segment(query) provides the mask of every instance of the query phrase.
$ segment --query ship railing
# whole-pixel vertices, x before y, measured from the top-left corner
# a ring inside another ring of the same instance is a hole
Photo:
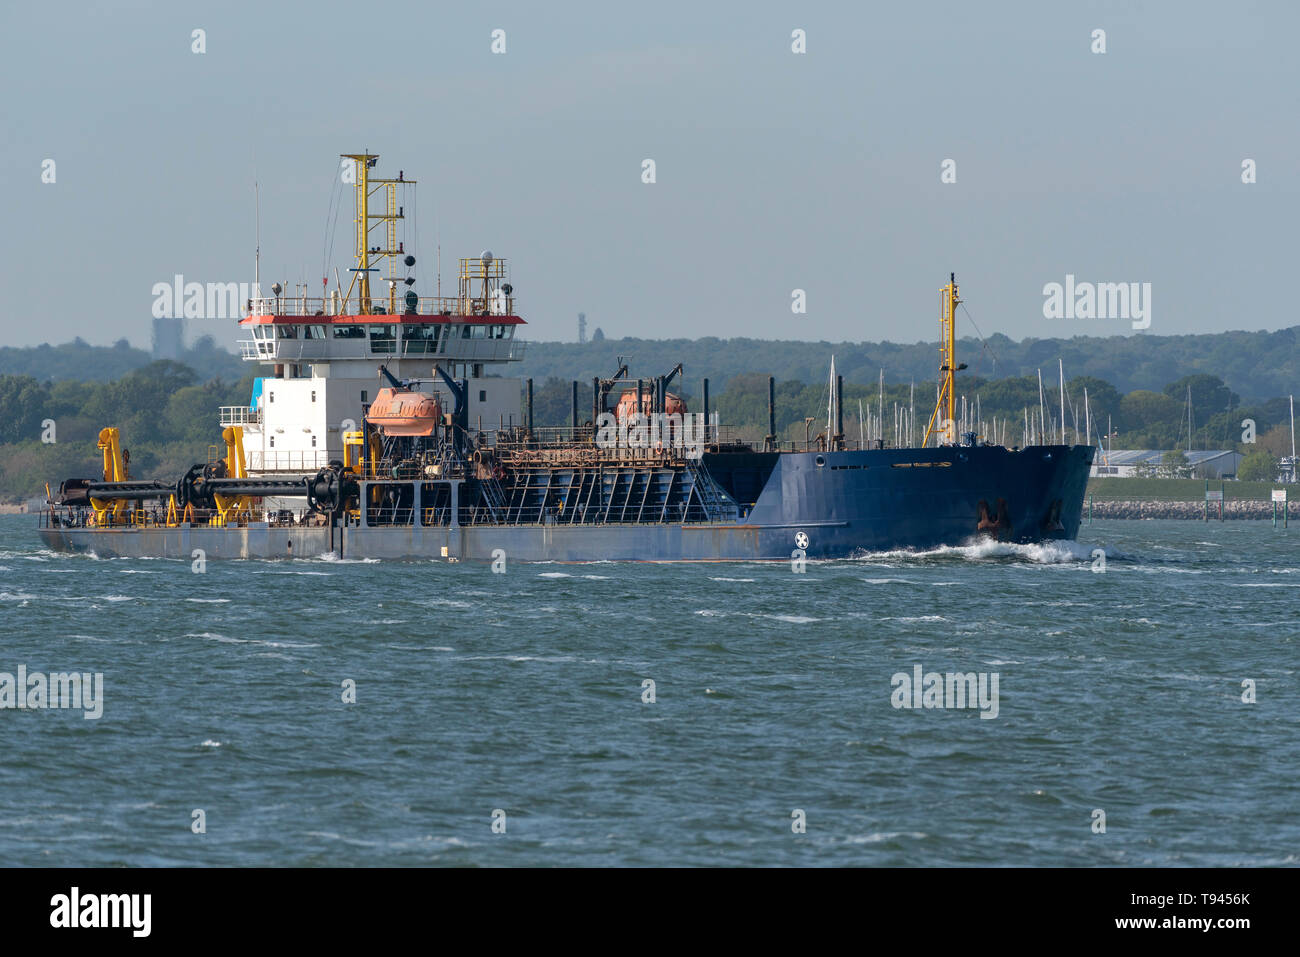
[[[328,466],[330,459],[329,453],[322,449],[302,451],[266,451],[255,449],[245,451],[247,471],[258,473],[289,472],[302,472],[315,471]]]
[[[368,526],[409,526],[413,524],[415,511],[412,507],[404,507],[394,508],[381,504],[372,504],[367,507],[366,519]]]
[[[110,512],[107,520],[101,524],[96,522],[94,509],[89,506],[72,506],[52,505],[41,510],[39,522],[42,528],[100,528],[135,529],[181,527],[245,527],[250,524],[264,523],[273,527],[290,527],[316,524],[323,521],[322,517],[305,509],[298,510],[255,508],[229,510],[223,523],[220,511],[215,509],[193,508],[177,516],[177,522],[169,521],[167,504],[145,507],[137,506],[128,510],[121,516],[114,518]]]
[[[360,480],[380,483],[418,481],[433,482],[464,478],[464,472],[462,468],[435,463],[429,465],[404,463],[395,465],[367,462],[363,467],[359,465],[352,467],[353,474]]]
[[[720,440],[724,445],[740,441],[722,433],[720,427],[710,425],[701,444],[693,447],[668,441],[659,442],[649,447],[618,445],[608,447],[596,444],[591,426],[580,426],[575,429],[570,427],[533,429],[530,434],[527,429],[513,429],[494,433],[492,444],[503,463],[511,467],[544,467],[552,465],[589,464],[665,464],[692,460],[705,450],[718,448]]]
[[[533,428],[531,433],[522,428],[499,433],[496,441],[497,447],[514,447],[538,449],[568,447],[579,444],[592,445],[595,432],[590,424],[575,426]],[[703,442],[706,447],[729,446],[754,446],[755,434],[752,429],[711,424],[704,427]],[[653,449],[619,449],[628,452],[657,451]],[[673,447],[671,442],[662,442],[661,446],[664,450]],[[762,440],[760,435],[757,440],[760,445]],[[591,421],[589,413],[585,421]]]
[[[450,525],[450,513],[451,511],[449,506],[438,506],[434,507],[426,506],[423,510],[421,524],[426,527],[438,527]]]
[[[333,295],[325,297],[287,296],[257,297],[249,300],[248,307],[252,315],[315,317],[326,317],[360,315],[395,315],[408,314],[483,317],[497,316],[511,316],[515,314],[515,298],[503,296],[489,299],[485,302],[482,297],[465,298],[459,297],[422,296],[417,298],[413,306],[408,306],[404,293],[400,293],[393,299],[382,295],[372,296],[367,301],[358,296],[344,297]]]

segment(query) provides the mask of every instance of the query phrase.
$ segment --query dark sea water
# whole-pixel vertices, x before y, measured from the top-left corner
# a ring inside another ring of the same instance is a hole
[[[103,717],[67,710],[0,710],[0,865],[1295,865],[1300,858],[1299,532],[1260,523],[1096,522],[1072,546],[982,546],[809,565],[804,575],[783,564],[511,565],[500,575],[485,565],[327,561],[210,562],[202,575],[185,562],[62,556],[40,547],[33,516],[0,516],[0,672],[103,672]],[[977,709],[895,709],[891,676],[928,671],[998,674],[998,716],[984,720]],[[205,812],[206,834],[191,831],[195,808]],[[1257,703],[1242,703],[1245,680],[1254,681]],[[655,703],[643,703],[643,680],[654,680]],[[1106,833],[1094,833],[1094,808],[1105,812]],[[1105,572],[1093,571],[1096,547],[1106,550]],[[504,811],[505,833],[493,833],[493,811]],[[356,703],[343,703],[346,681],[355,681]],[[801,809],[807,833],[793,832]]]

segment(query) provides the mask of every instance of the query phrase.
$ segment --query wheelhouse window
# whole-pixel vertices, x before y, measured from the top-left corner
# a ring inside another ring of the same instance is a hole
[[[333,337],[336,339],[357,340],[366,338],[366,331],[364,326],[358,325],[335,325],[333,328]]]
[[[392,353],[396,351],[397,331],[398,326],[389,324],[371,325],[369,331],[370,350],[374,353]]]
[[[402,336],[404,353],[411,354],[436,353],[441,326],[434,324],[420,324],[418,325],[408,325],[403,328]]]
[[[277,325],[277,338],[282,339],[290,340],[298,338],[298,327],[294,325],[286,325]]]
[[[325,327],[322,325],[307,325],[303,327],[303,339],[322,340],[326,339]]]

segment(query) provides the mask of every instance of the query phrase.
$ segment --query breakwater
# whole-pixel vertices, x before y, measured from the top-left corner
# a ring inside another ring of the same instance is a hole
[[[1113,501],[1094,501],[1091,506],[1091,517],[1095,519],[1167,519],[1204,520],[1206,512],[1206,503],[1201,501],[1190,502],[1147,500],[1133,500]],[[1262,520],[1271,521],[1274,515],[1274,504],[1268,501],[1229,501],[1222,502],[1222,520]],[[1219,520],[1219,503],[1211,501],[1208,505],[1210,520]],[[1083,513],[1085,520],[1089,517],[1089,503],[1085,500]],[[1278,504],[1276,516],[1282,520],[1284,506]]]

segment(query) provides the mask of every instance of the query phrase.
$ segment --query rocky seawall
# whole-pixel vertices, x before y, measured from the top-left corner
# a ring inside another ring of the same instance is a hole
[[[1169,519],[1204,520],[1207,504],[1203,502],[1136,501],[1094,501],[1091,514],[1094,519]],[[1273,503],[1254,501],[1226,501],[1222,503],[1224,520],[1272,520],[1274,513]],[[1219,518],[1219,502],[1209,502],[1209,518],[1216,522]],[[1291,517],[1300,520],[1300,512],[1295,503],[1287,503],[1297,514]],[[1083,510],[1084,520],[1089,517],[1089,503],[1085,500]],[[1276,509],[1279,521],[1283,518],[1283,507],[1280,503]]]

